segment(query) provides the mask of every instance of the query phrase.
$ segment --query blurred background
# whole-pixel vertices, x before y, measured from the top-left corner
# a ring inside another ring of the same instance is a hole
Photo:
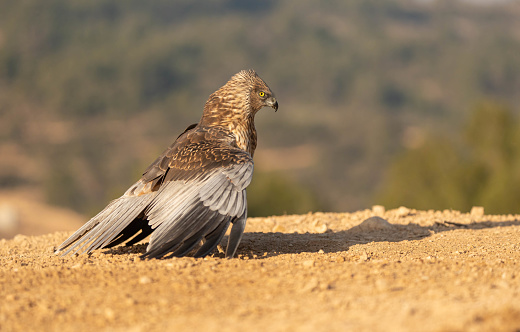
[[[265,109],[256,116],[259,143],[255,158],[255,176],[248,192],[250,217],[322,211],[352,211],[380,204],[389,209],[404,205],[411,208],[468,210],[475,205],[484,206],[487,213],[520,213],[520,134],[518,117],[520,97],[520,4],[515,1],[440,0],[264,1],[230,0],[197,1],[189,0],[126,1],[104,0],[0,0],[0,237],[75,229],[116,197],[120,196],[187,125],[198,122],[207,97],[241,69],[254,68],[278,96],[280,112]]]

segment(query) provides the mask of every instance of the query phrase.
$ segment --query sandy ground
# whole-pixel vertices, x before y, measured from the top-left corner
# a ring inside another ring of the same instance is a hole
[[[404,208],[384,212],[376,207],[372,210],[340,214],[314,214],[250,219],[236,259],[226,260],[220,252],[204,259],[187,258],[143,261],[138,258],[145,248],[145,244],[99,251],[90,255],[60,257],[53,255],[53,249],[71,233],[63,232],[39,236],[17,236],[11,240],[0,240],[0,331],[156,331],[174,330],[277,331],[520,331],[520,216],[492,216],[475,209],[471,215],[453,211],[417,211]],[[377,213],[386,220],[372,218]]]

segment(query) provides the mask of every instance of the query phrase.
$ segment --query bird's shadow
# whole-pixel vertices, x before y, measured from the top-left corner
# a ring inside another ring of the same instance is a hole
[[[364,230],[357,225],[347,230],[337,231],[330,231],[321,234],[313,233],[279,233],[245,232],[237,252],[238,257],[253,259],[262,259],[285,254],[316,253],[321,250],[325,253],[330,253],[346,251],[353,245],[375,242],[395,242],[415,240],[426,238],[436,233],[465,229],[475,230],[520,225],[520,220],[513,219],[499,222],[485,221],[463,224],[448,221],[438,222],[429,226],[422,226],[412,223],[406,225],[394,224],[374,230]],[[143,243],[130,246],[120,246],[105,250],[104,253],[117,255],[133,253],[144,254],[148,243]],[[216,250],[210,255],[215,258],[225,258],[224,252]],[[227,235],[221,243],[225,245],[227,241]]]

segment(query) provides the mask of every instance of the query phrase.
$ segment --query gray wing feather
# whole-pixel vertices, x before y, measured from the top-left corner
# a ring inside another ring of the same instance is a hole
[[[235,212],[234,207],[239,195],[240,195],[240,192],[236,191],[232,191],[234,192],[230,192],[229,198],[227,202],[228,203],[223,202],[221,207],[219,210],[219,212],[225,214],[226,212],[230,214],[234,214]]]
[[[210,189],[213,191],[210,191],[204,187],[201,192],[200,199],[205,203],[203,204],[215,210],[219,209],[216,206],[218,201],[222,200],[225,193],[227,189],[233,185],[227,181],[226,182],[226,178],[223,174],[215,175],[215,179],[219,183]]]
[[[113,219],[106,222],[106,227],[100,228],[99,235],[90,245],[85,251],[89,252],[96,249],[101,248],[109,244],[117,236],[122,232],[124,228],[138,216],[143,210],[149,202],[149,198],[145,199],[136,200],[126,211],[123,209],[124,213],[117,219]],[[113,222],[112,226],[109,225]]]
[[[203,257],[210,253],[210,252],[214,250],[221,241],[225,234],[229,226],[230,222],[230,218],[228,217],[220,216],[221,221],[218,223],[216,228],[212,232],[205,236],[205,240],[204,244],[200,247],[194,255],[194,257]]]
[[[154,193],[138,196],[129,196],[125,195],[111,202],[99,213],[90,220],[63,243],[60,246],[56,252],[60,252],[70,246],[68,250],[63,253],[64,255],[71,252],[80,253],[88,252],[101,247],[107,244],[120,234],[121,230],[134,220],[151,201],[155,195]],[[137,181],[129,190],[140,184]]]
[[[177,250],[175,254],[184,251],[188,248],[192,249],[193,243],[197,243],[211,232],[218,228],[222,224],[221,216],[228,217],[233,222],[238,219],[246,219],[246,200],[245,189],[251,180],[253,164],[251,163],[233,165],[227,168],[215,169],[202,180],[193,180],[186,183],[182,181],[173,181],[163,186],[146,212],[149,221],[149,225],[156,229],[152,234],[145,256],[152,257],[159,257],[173,250]],[[213,243],[205,245],[205,250],[210,247],[214,248]],[[217,236],[211,237],[214,241]],[[240,238],[236,242],[237,247]]]
[[[127,190],[126,194],[111,203],[76,232],[59,247],[57,253],[67,249],[64,254],[75,252],[83,253],[108,246],[143,212],[148,221],[149,226],[154,229],[145,257],[161,257],[172,252],[176,256],[183,256],[203,239],[204,243],[194,255],[198,257],[208,254],[222,239],[230,223],[233,223],[227,256],[234,255],[240,241],[246,220],[246,188],[252,179],[253,163],[250,162],[212,169],[188,181],[178,180],[165,183],[155,192],[146,190],[151,185],[140,180]]]
[[[214,204],[214,206],[210,205],[210,209],[214,208],[215,210],[224,215],[230,213],[223,207],[226,206],[229,201],[232,194],[232,192],[233,188],[229,188],[231,187],[231,185],[226,187],[226,188],[222,193],[222,194]]]
[[[156,232],[152,236],[156,234],[160,234],[157,238],[151,239],[146,256],[157,257],[164,255],[175,250],[172,256],[180,256],[184,255],[202,240],[204,236],[214,228],[213,222],[215,219],[215,212],[205,208],[201,209],[196,206],[181,218],[183,222],[188,222],[187,228],[178,224],[177,227],[164,227],[160,226]]]
[[[194,203],[201,185],[195,182],[184,183],[183,181],[174,181],[166,184],[162,187],[155,198],[145,212],[148,218],[150,226],[155,229],[160,225],[165,223],[172,222],[175,217],[182,215],[182,213]]]

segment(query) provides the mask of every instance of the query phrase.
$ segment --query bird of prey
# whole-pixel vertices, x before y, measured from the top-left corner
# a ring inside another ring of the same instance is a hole
[[[257,135],[254,123],[255,114],[262,108],[266,106],[278,109],[278,103],[272,91],[254,70],[243,70],[233,76],[225,85],[209,96],[199,123],[189,126],[164,153],[147,168],[141,178],[126,191],[123,196],[114,200],[60,245],[56,252],[64,255],[70,253],[87,253],[100,248],[108,248],[123,243],[131,246],[151,234],[144,258],[181,257],[195,250],[194,257],[205,257],[220,243],[230,224],[232,225],[226,250],[226,258],[232,258],[235,254],[245,227],[247,215],[246,188],[251,181],[253,170],[253,156],[257,143]],[[201,246],[195,251],[197,245]]]

